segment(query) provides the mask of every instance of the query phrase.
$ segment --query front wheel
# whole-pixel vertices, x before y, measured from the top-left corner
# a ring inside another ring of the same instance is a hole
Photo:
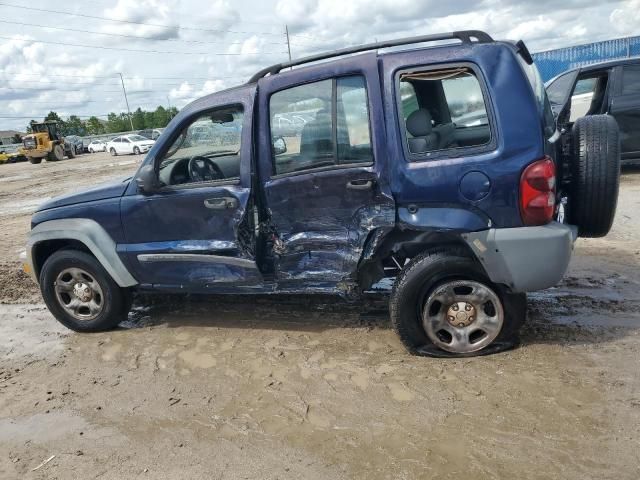
[[[140,151],[138,147],[136,147],[138,146],[134,147],[133,152],[135,155],[139,155],[140,153]]]
[[[76,250],[60,250],[51,255],[44,264],[40,276],[40,287],[45,303],[55,318],[68,328],[80,332],[104,331],[113,328],[125,319],[130,305],[127,292],[119,287],[96,259],[87,253]]]
[[[489,280],[480,266],[462,250],[448,249],[428,252],[415,257],[397,277],[391,296],[390,309],[393,325],[402,342],[412,354],[436,356],[472,356],[504,350],[517,343],[517,331],[524,321],[526,310],[526,298],[524,294],[511,294]]]
[[[113,148],[110,149],[110,153],[112,156],[116,156],[117,154],[115,149]]]

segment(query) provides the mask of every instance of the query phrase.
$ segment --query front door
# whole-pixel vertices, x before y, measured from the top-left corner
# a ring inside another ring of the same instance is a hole
[[[172,129],[158,150],[144,162],[155,164],[161,186],[154,194],[135,193],[124,197],[121,204],[122,221],[127,243],[120,248],[135,268],[140,283],[166,288],[215,291],[230,286],[259,284],[263,280],[255,264],[253,218],[250,206],[251,107],[252,95],[245,99],[185,115],[180,128]]]
[[[327,78],[327,69],[309,68],[304,76],[285,72],[260,80],[261,129],[271,134],[262,135],[260,153],[261,175],[264,187],[264,198],[269,216],[268,223],[274,238],[275,275],[279,285],[322,287],[341,283],[346,286],[353,281],[366,242],[373,230],[392,226],[396,218],[386,179],[381,173],[386,159],[385,153],[375,140],[382,137],[384,131],[373,125],[383,125],[379,102],[373,111],[371,98],[380,98],[375,61],[367,55],[355,66],[350,62],[351,70],[340,71],[339,65],[331,72],[333,76]],[[279,128],[285,120],[290,120],[290,129]]]
[[[616,94],[611,103],[610,112],[614,117],[619,125],[621,141],[622,159],[636,159],[640,158],[640,65],[623,65],[618,76],[619,80],[616,90]]]

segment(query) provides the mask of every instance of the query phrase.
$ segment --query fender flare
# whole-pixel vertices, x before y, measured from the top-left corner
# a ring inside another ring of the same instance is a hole
[[[118,255],[116,249],[117,245],[103,227],[93,220],[82,218],[74,218],[45,221],[39,224],[31,230],[28,238],[26,252],[26,262],[35,281],[39,283],[34,263],[33,252],[36,245],[42,242],[50,240],[75,240],[85,245],[120,287],[131,287],[138,284],[137,280],[132,276]]]

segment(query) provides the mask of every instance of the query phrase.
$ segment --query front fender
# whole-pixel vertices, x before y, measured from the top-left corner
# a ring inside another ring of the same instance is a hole
[[[39,224],[32,229],[28,237],[26,252],[26,264],[34,280],[38,282],[37,273],[42,266],[34,264],[33,252],[35,247],[40,243],[51,240],[75,240],[86,246],[120,287],[130,287],[138,284],[137,280],[132,276],[117,254],[116,244],[103,227],[94,220],[79,218],[62,219],[47,221]]]

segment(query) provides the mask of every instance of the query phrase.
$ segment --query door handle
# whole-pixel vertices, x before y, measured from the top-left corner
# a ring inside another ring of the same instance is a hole
[[[372,188],[374,184],[374,180],[366,180],[363,179],[359,180],[354,180],[350,181],[346,184],[348,189],[357,190],[368,190]]]
[[[217,197],[204,200],[204,204],[206,208],[218,210],[230,209],[238,207],[238,200],[233,197]]]

